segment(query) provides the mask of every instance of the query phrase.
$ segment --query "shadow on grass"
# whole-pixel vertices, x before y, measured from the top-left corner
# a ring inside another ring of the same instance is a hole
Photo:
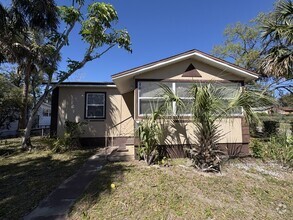
[[[86,218],[87,216],[87,210],[91,209],[94,205],[100,201],[101,195],[108,194],[110,195],[114,190],[111,186],[111,184],[115,184],[123,182],[125,173],[130,172],[133,165],[127,165],[124,163],[109,163],[104,166],[102,170],[98,172],[96,176],[86,191],[81,197],[75,204],[72,208],[70,215],[71,217],[75,215],[79,216],[82,215]]]
[[[0,219],[18,219],[32,210],[43,199],[53,190],[67,178],[75,173],[92,153],[93,152],[85,151],[71,152],[67,154],[59,154],[55,159],[54,154],[41,151],[38,152],[18,154],[16,158],[6,158],[6,162],[2,157],[0,163],[0,215]]]
[[[16,149],[8,148],[9,149],[5,148],[7,149],[0,149],[0,158],[2,156],[6,156],[11,155],[16,152]]]

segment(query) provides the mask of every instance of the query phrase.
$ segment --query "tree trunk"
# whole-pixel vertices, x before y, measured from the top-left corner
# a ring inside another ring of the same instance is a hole
[[[27,124],[26,126],[22,140],[22,146],[21,144],[22,149],[27,150],[31,149],[32,147],[32,145],[30,139],[33,122],[35,117],[37,113],[39,108],[46,98],[48,94],[48,91],[46,90],[37,103],[33,108]]]
[[[28,112],[28,103],[29,85],[29,81],[30,77],[31,67],[32,66],[30,62],[26,65],[26,66],[24,70],[24,81],[22,97],[22,106],[20,114],[19,129],[25,129],[26,127]]]

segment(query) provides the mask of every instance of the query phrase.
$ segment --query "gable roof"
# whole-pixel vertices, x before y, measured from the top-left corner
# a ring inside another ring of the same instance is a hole
[[[128,79],[130,79],[143,73],[164,67],[184,60],[192,58],[201,62],[205,63],[209,65],[223,70],[228,71],[233,74],[243,77],[247,81],[253,80],[258,78],[258,75],[256,73],[221,59],[215,57],[198,50],[192,49],[194,50],[187,51],[183,53],[163,59],[150,63],[128,70],[112,75],[112,79],[117,86],[118,90],[122,93],[129,92],[123,90],[119,84],[124,82]]]
[[[253,78],[258,78],[258,76],[256,73],[229,62],[226,61],[215,57],[201,51],[193,49],[189,51],[185,52],[163,59],[153,62],[134,68],[115,74],[112,75],[112,79],[116,79],[124,76],[130,74],[138,74],[147,70],[147,71],[159,68],[160,67],[177,62],[183,60],[194,57],[195,58],[202,58],[198,60],[205,61],[209,61],[219,65],[220,66],[228,68],[233,70],[237,70],[241,72],[245,75],[255,77]]]

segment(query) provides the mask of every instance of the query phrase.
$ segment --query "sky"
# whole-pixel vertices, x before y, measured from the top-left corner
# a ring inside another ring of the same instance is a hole
[[[111,3],[118,12],[119,22],[116,28],[126,28],[131,36],[132,48],[133,52],[129,53],[122,49],[116,47],[111,50],[101,58],[90,63],[70,77],[69,81],[79,81],[96,82],[111,81],[111,75],[123,71],[180,53],[193,49],[200,50],[209,54],[213,47],[224,42],[223,33],[226,26],[238,22],[246,23],[257,16],[261,12],[270,12],[273,8],[274,0],[179,0],[181,1],[170,0],[105,0],[106,3]],[[64,60],[60,65],[61,68],[65,66],[65,61],[67,57],[76,58],[80,57],[85,48],[78,35],[78,30],[76,30],[70,39],[71,45],[63,50],[62,55]],[[57,1],[58,5],[62,4],[64,0]],[[90,4],[93,0],[87,0]]]

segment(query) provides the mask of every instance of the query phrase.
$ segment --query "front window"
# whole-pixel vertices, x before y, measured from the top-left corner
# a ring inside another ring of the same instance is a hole
[[[183,109],[176,106],[176,103],[172,103],[170,115],[191,116],[192,114],[192,109],[193,99],[190,90],[194,83],[184,82],[165,82],[143,81],[138,81],[138,111],[139,117],[151,113],[159,107],[164,103],[164,92],[162,88],[161,89],[161,84],[168,86],[171,90],[174,93],[182,100],[186,107]],[[227,96],[223,99],[228,101],[228,100],[233,98],[239,90],[241,85],[238,83],[219,83],[214,85],[224,87],[229,91]],[[242,114],[242,109],[239,109],[231,114],[236,115]],[[206,83],[201,83],[202,86]]]
[[[86,103],[85,114],[85,118],[90,119],[96,119],[105,118],[105,93],[95,93],[89,92],[91,93],[86,93]]]
[[[142,115],[149,114],[153,111],[159,108],[164,102],[163,94],[163,90],[160,86],[160,83],[152,81],[140,81],[142,82],[138,82],[138,89],[139,87],[138,94],[138,98],[139,102],[138,105],[139,115]],[[172,86],[172,83],[163,83],[169,87]]]

